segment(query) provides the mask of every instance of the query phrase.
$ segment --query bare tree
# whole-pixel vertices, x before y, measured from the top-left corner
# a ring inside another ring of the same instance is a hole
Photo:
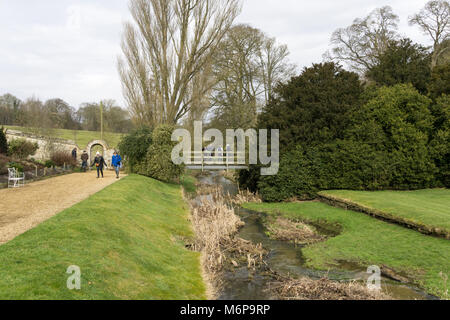
[[[214,73],[217,82],[212,93],[211,102],[214,109],[215,127],[240,128],[250,128],[256,124],[257,113],[260,107],[266,104],[273,91],[274,86],[279,82],[285,80],[294,74],[295,67],[286,59],[289,54],[287,46],[277,44],[275,39],[267,37],[263,32],[248,25],[239,24],[230,29],[216,53],[213,65]]]
[[[266,38],[260,51],[260,63],[262,76],[262,80],[264,84],[264,91],[265,97],[264,104],[267,104],[270,98],[273,94],[274,87],[279,83],[287,80],[291,77],[295,75],[296,66],[288,61],[289,51],[287,45],[277,45],[275,38]]]
[[[125,98],[136,121],[148,124],[167,123],[177,123],[191,111],[194,100],[198,99],[198,94],[202,94],[195,85],[199,81],[194,81],[199,75],[207,70],[209,60],[225,34],[231,26],[241,7],[240,0],[130,0],[130,9],[135,24],[126,23],[122,43],[124,58],[119,60],[119,71],[122,81]],[[206,84],[201,91],[207,92],[209,88]]]
[[[430,1],[425,6],[418,14],[416,14],[409,19],[409,23],[412,25],[418,25],[426,35],[429,35],[433,42],[432,69],[436,66],[439,59],[445,52],[449,50],[448,41],[450,38],[450,6],[448,1],[442,0]],[[443,44],[447,42],[447,46]]]
[[[396,40],[399,19],[390,6],[386,6],[374,10],[365,19],[355,19],[352,25],[346,28],[337,29],[333,34],[331,39],[331,43],[334,47],[327,54],[330,59],[340,61],[346,63],[354,70],[362,74],[376,64],[378,57],[387,49],[390,40]]]

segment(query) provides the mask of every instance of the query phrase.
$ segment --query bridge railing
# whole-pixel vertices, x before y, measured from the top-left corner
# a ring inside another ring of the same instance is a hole
[[[233,169],[247,169],[246,162],[246,152],[219,151],[193,151],[185,155],[189,159],[186,163],[187,167],[193,169],[201,169],[202,171],[206,169],[222,169],[226,170]]]

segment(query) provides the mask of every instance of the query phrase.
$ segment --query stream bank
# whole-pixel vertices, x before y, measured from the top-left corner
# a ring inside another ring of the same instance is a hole
[[[216,295],[217,299],[230,300],[266,300],[283,298],[283,288],[280,284],[280,280],[285,283],[296,284],[298,289],[312,294],[297,295],[297,298],[310,299],[369,299],[377,297],[365,296],[360,292],[369,275],[360,266],[346,262],[340,262],[338,266],[328,271],[321,271],[305,267],[305,260],[302,254],[302,245],[297,245],[289,242],[272,239],[266,234],[266,229],[263,224],[264,213],[256,212],[235,206],[234,210],[236,214],[244,222],[235,237],[249,242],[254,245],[260,244],[268,253],[263,256],[263,262],[257,267],[239,263],[223,269],[220,275],[221,279],[221,285]],[[393,299],[409,300],[433,298],[418,289],[382,276],[382,292],[379,298],[384,299],[389,295]],[[212,172],[197,178],[202,185],[220,186],[224,194],[237,195],[238,189],[236,185],[216,172]],[[335,296],[327,294],[333,290],[341,292],[341,295]],[[288,298],[293,292],[284,292],[284,298]],[[305,279],[300,283],[298,279]]]

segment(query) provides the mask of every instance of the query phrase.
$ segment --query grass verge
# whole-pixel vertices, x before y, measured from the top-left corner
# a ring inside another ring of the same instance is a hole
[[[378,220],[364,214],[332,207],[320,202],[303,202],[301,203],[281,203],[271,204],[267,203],[259,204],[253,203],[243,204],[245,208],[256,211],[263,212],[276,216],[280,215],[288,219],[308,221],[320,224],[338,224],[341,228],[340,234],[325,241],[305,247],[302,251],[306,260],[306,264],[310,267],[326,270],[331,267],[338,267],[338,261],[352,261],[364,267],[372,265],[385,266],[392,268],[397,272],[407,275],[414,283],[423,288],[429,293],[444,298],[448,298],[448,286],[439,274],[450,275],[450,245],[448,240],[427,236],[412,230]]]
[[[66,210],[8,243],[0,247],[0,299],[205,299],[205,288],[201,275],[199,254],[186,249],[183,240],[194,236],[188,218],[188,207],[182,198],[180,186],[162,183],[146,177],[131,175],[110,186],[86,200]],[[81,268],[81,290],[68,290],[66,285],[69,275],[66,271],[71,264]]]
[[[428,190],[408,191],[379,191],[375,192],[359,191],[336,190],[330,191],[322,191],[320,195],[331,201],[336,200],[346,204],[353,205],[360,208],[364,212],[397,221],[406,224],[423,232],[450,238],[450,189],[426,189]]]

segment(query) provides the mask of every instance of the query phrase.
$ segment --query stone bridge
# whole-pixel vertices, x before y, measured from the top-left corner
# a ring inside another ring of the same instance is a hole
[[[10,141],[16,139],[24,139],[33,143],[37,143],[39,147],[35,154],[32,157],[37,160],[46,160],[50,159],[52,150],[55,150],[67,152],[71,153],[74,148],[77,150],[77,157],[80,162],[80,157],[83,151],[87,151],[90,157],[91,162],[91,151],[93,147],[101,146],[103,150],[103,155],[107,163],[110,164],[114,149],[109,147],[106,141],[102,140],[94,140],[87,145],[85,149],[81,149],[74,141],[56,138],[50,138],[21,132],[21,131],[7,129],[6,134],[7,140]]]

